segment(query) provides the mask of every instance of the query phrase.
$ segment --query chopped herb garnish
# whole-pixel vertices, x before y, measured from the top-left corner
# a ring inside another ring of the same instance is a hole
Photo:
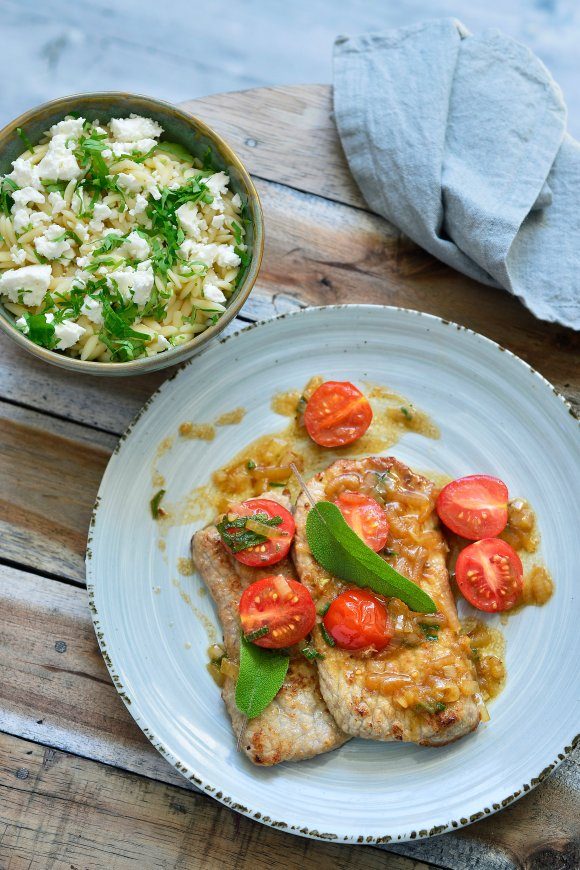
[[[324,659],[324,655],[320,653],[313,647],[308,644],[301,649],[301,653],[310,661],[318,659]]]
[[[247,461],[246,466],[247,470],[251,471],[255,469],[257,467],[255,461],[251,459]]]
[[[192,155],[181,144],[174,142],[168,142],[162,141],[157,144],[157,150],[168,154],[176,159],[188,162],[192,162]]]
[[[330,602],[329,602],[324,605],[317,611],[320,616],[324,617],[328,611],[330,607]]]
[[[55,343],[55,328],[53,323],[49,323],[43,313],[31,315],[25,312],[24,316],[27,326],[26,335],[30,340],[39,345],[48,348],[52,348]]]
[[[404,406],[403,405],[400,409],[403,415],[406,419],[411,420],[412,418],[412,414],[408,408]]]
[[[226,514],[216,526],[222,540],[233,553],[236,553],[265,542],[269,539],[268,538],[251,530],[246,528],[248,519],[252,519],[270,527],[277,527],[283,522],[281,516],[270,517],[265,513],[257,513],[250,517],[245,516],[237,517],[230,520]]]
[[[424,701],[417,704],[417,708],[428,713],[432,715],[442,712],[446,709],[446,705],[442,702],[430,702]]]
[[[242,240],[242,227],[236,221],[232,221],[232,230],[236,244],[236,245],[240,245]]]
[[[324,641],[330,646],[333,647],[336,645],[334,640],[327,631],[327,630],[322,621],[319,625]]]
[[[296,410],[297,417],[303,415],[306,409],[307,404],[307,400],[304,395],[301,395],[297,403]]]
[[[245,640],[249,642],[253,642],[258,639],[265,636],[269,633],[269,626],[265,625],[257,629],[244,635]]]
[[[398,555],[398,553],[390,548],[386,547],[385,547],[383,551],[384,555],[388,557],[393,557]]]
[[[33,147],[32,143],[21,126],[16,129],[17,134],[24,144],[27,150],[31,151],[32,153]]]
[[[419,623],[421,629],[427,640],[432,641],[437,641],[439,638],[439,624],[433,624]]]
[[[0,209],[5,215],[9,215],[14,202],[12,195],[18,189],[18,185],[13,180],[6,177],[3,177],[0,181]]]
[[[157,520],[160,515],[160,504],[165,494],[166,490],[160,489],[154,496],[151,500],[150,503],[151,512],[153,519]]]

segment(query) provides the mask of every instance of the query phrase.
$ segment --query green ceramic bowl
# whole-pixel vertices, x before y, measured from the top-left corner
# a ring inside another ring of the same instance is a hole
[[[151,357],[141,357],[129,362],[113,362],[109,363],[85,361],[43,348],[33,343],[14,326],[14,318],[0,302],[0,328],[24,349],[47,362],[78,373],[117,376],[141,374],[174,365],[194,355],[225,328],[237,315],[250,294],[257,277],[262,258],[264,238],[262,210],[258,194],[248,172],[238,157],[226,142],[201,120],[170,104],[153,98],[119,92],[103,92],[63,97],[30,110],[11,122],[0,131],[0,175],[10,172],[12,163],[23,151],[23,144],[17,133],[17,128],[23,128],[32,143],[38,142],[49,127],[71,113],[106,122],[113,117],[123,117],[133,113],[153,118],[161,124],[165,132],[161,138],[180,143],[195,156],[202,157],[209,145],[216,167],[227,172],[231,180],[231,188],[247,205],[250,219],[246,239],[251,259],[237,288],[228,303],[226,310],[218,322],[188,342]]]

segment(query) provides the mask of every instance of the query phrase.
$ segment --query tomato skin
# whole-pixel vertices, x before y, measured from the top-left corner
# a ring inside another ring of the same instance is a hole
[[[385,511],[375,499],[357,492],[343,491],[334,502],[339,508],[345,520],[348,524],[364,542],[368,546],[377,553],[384,548],[388,537],[389,527]]]
[[[271,517],[280,516],[283,522],[275,528],[288,533],[287,536],[276,539],[271,539],[254,547],[231,554],[241,563],[250,567],[266,567],[278,563],[288,554],[295,532],[295,524],[293,516],[290,512],[273,500],[260,498],[254,498],[244,502],[236,510],[237,515],[250,516],[257,513],[264,513]]]
[[[243,591],[239,605],[239,612],[243,632],[247,635],[265,626],[269,628],[268,633],[252,641],[258,646],[273,649],[283,648],[296,643],[306,637],[314,626],[316,619],[316,609],[310,593],[301,583],[280,575],[270,575],[254,582]]]
[[[518,603],[523,587],[523,567],[519,556],[509,544],[498,538],[485,538],[467,546],[459,554],[456,565],[456,580],[461,592],[468,602],[478,609],[487,612],[498,612],[511,609]]]
[[[442,522],[453,532],[470,540],[478,540],[499,535],[506,526],[508,517],[508,489],[504,482],[497,478],[486,475],[471,475],[454,480],[445,486],[438,495],[436,506],[437,512]]]
[[[358,388],[349,382],[327,381],[317,388],[308,401],[304,414],[304,422],[309,435],[314,442],[324,447],[338,447],[353,443],[366,432],[371,423],[373,415],[370,403]]]
[[[350,588],[334,599],[323,619],[324,627],[340,649],[355,650],[371,647],[378,651],[384,649],[390,642],[393,635],[393,628],[385,605],[370,590],[359,588]]]

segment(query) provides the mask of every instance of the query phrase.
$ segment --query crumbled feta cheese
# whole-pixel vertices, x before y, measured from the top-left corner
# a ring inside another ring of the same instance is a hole
[[[216,254],[215,261],[218,265],[227,268],[231,268],[239,266],[241,262],[241,260],[238,254],[236,254],[233,246],[223,244],[218,246],[218,249]]]
[[[94,207],[93,212],[94,219],[101,221],[107,220],[117,213],[105,203],[95,203]]]
[[[218,245],[213,243],[209,244],[203,244],[186,239],[179,248],[179,252],[185,259],[198,261],[209,267],[214,263],[218,250]]]
[[[83,131],[83,126],[85,122],[85,118],[77,118],[67,117],[67,118],[59,122],[51,127],[49,132],[52,137],[59,135],[63,135],[67,138],[72,139],[78,139],[81,135]]]
[[[109,274],[107,279],[109,284],[113,286],[113,281],[116,282],[119,291],[125,300],[134,302],[139,306],[143,307],[149,300],[154,282],[154,273],[149,263],[145,269],[136,269],[129,267],[123,269],[119,269]]]
[[[61,323],[54,324],[55,335],[58,340],[56,345],[56,349],[61,350],[65,350],[76,344],[81,337],[87,330],[72,320],[65,320]],[[50,315],[46,315],[47,322]]]
[[[12,212],[14,229],[16,234],[19,235],[29,228],[34,228],[44,223],[50,223],[51,219],[50,215],[40,212],[31,212],[27,207],[21,208],[13,207]]]
[[[231,198],[231,203],[233,207],[236,211],[240,209],[242,204],[240,195],[237,193]]]
[[[141,183],[131,174],[121,172],[116,177],[117,182],[122,189],[128,192],[140,192],[142,187]]]
[[[28,306],[36,306],[41,303],[48,288],[52,274],[52,267],[48,265],[32,265],[5,271],[0,278],[0,293],[6,295],[13,302],[20,302]]]
[[[52,211],[52,215],[54,216],[64,211],[66,207],[66,202],[59,191],[55,191],[48,194],[48,200],[51,206]]]
[[[129,259],[140,260],[144,260],[150,255],[150,247],[146,239],[143,238],[140,234],[133,230],[120,248],[120,255]]]
[[[44,235],[39,236],[34,239],[34,245],[38,253],[48,259],[56,259],[62,257],[72,250],[70,242],[67,238],[61,238],[66,231],[63,227],[56,224],[51,224],[45,231]]]
[[[145,154],[157,145],[156,140],[151,138],[143,138],[136,141],[128,142],[117,142],[111,143],[110,148],[113,154],[117,157],[134,152],[138,152],[141,154]]]
[[[19,190],[14,191],[12,195],[14,202],[14,206],[18,208],[27,206],[30,203],[42,204],[45,203],[45,197],[42,193],[31,186],[27,186]]]
[[[15,322],[16,327],[20,330],[26,335],[29,331],[29,327],[27,322],[24,316],[20,316]]]
[[[129,209],[129,215],[136,217],[145,212],[148,202],[146,197],[139,193],[136,197],[135,204],[133,208]]]
[[[76,258],[76,265],[81,269],[82,269],[88,265],[90,261],[90,257],[88,256],[81,256]]]
[[[212,219],[211,225],[215,228],[222,229],[224,225],[225,219],[225,214],[216,214]]]
[[[154,352],[161,352],[166,350],[172,346],[165,336],[158,334],[156,340],[148,345],[148,349]]]
[[[21,265],[25,262],[26,258],[26,252],[21,248],[14,244],[10,249],[10,255],[13,262],[17,265]]]
[[[103,324],[102,303],[98,300],[86,295],[80,310],[81,314],[84,314],[91,321],[99,326]]]
[[[112,156],[113,152],[110,148],[106,148],[102,150],[101,154],[104,159],[108,159]]]
[[[117,118],[111,119],[109,126],[113,135],[116,140],[132,142],[145,138],[158,138],[163,132],[163,128],[156,122],[152,119],[133,114],[128,118]]]
[[[223,171],[214,174],[204,179],[204,183],[207,187],[212,195],[219,198],[223,194],[227,192],[230,179]]]
[[[203,290],[203,294],[204,298],[217,303],[223,303],[227,300],[225,296],[221,289],[216,286],[212,284],[207,284],[206,285],[204,281]]]
[[[12,164],[13,168],[11,173],[7,177],[14,181],[20,188],[29,186],[39,189],[41,184],[37,165],[35,166],[27,159],[22,156],[16,159]]]
[[[57,134],[51,139],[47,153],[42,159],[38,165],[38,171],[41,179],[52,180],[69,180],[78,178],[82,172],[70,147],[66,144],[67,136],[63,134]]]
[[[180,224],[185,233],[195,239],[201,239],[201,231],[205,221],[199,213],[196,205],[192,202],[188,202],[179,207],[176,211],[176,214]]]
[[[156,185],[153,185],[148,188],[147,187],[147,192],[151,195],[153,199],[157,201],[161,199],[161,193]]]

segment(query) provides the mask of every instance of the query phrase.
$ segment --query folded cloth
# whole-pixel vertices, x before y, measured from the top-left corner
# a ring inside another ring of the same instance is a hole
[[[334,58],[334,104],[337,127],[352,172],[369,206],[446,264],[486,284],[503,287],[521,299],[538,318],[580,329],[580,144],[566,133],[566,109],[560,89],[538,58],[524,46],[495,30],[472,36],[456,19],[441,19],[379,34],[336,39]]]

